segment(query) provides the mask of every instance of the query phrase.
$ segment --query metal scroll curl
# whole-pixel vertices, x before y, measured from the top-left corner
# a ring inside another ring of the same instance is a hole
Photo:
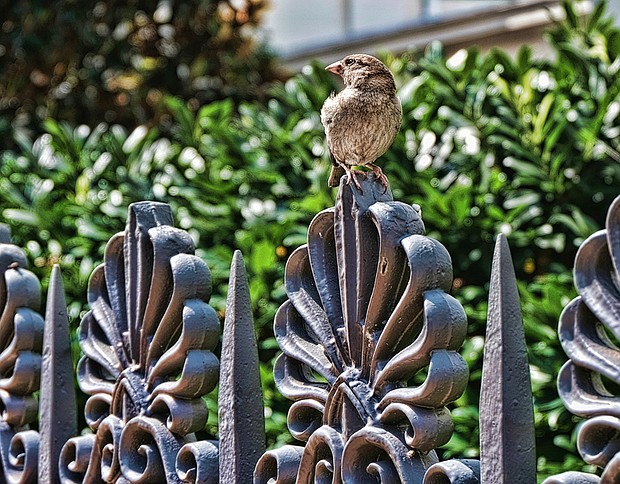
[[[480,484],[480,461],[469,459],[452,459],[446,461],[440,462],[433,465],[427,470],[424,477],[423,484],[446,484],[450,483],[459,484]]]
[[[41,289],[38,279],[28,269],[27,259],[22,249],[10,243],[10,233],[5,226],[0,226],[0,405],[1,409],[0,426],[0,451],[4,481],[11,483],[31,482],[36,479],[38,469],[39,447],[39,434],[30,429],[30,425],[37,421],[38,403],[33,394],[39,389],[42,359],[41,355],[43,337],[44,319],[39,313],[41,298]]]
[[[260,458],[256,465],[254,476],[254,482],[257,484],[265,484],[273,482],[280,484],[295,484],[302,457],[305,451],[305,447],[290,445],[286,445],[276,449],[266,451]]]
[[[578,449],[584,460],[603,469],[600,479],[596,476],[575,472],[565,473],[546,479],[545,484],[561,483],[570,484],[585,482],[620,482],[620,398],[610,390],[607,381],[620,385],[620,351],[616,342],[620,340],[620,290],[618,286],[620,263],[620,196],[612,204],[607,214],[606,228],[590,236],[581,246],[576,256],[574,272],[576,288],[579,294],[564,310],[560,318],[558,333],[564,350],[570,359],[562,368],[558,377],[558,390],[566,408],[575,414],[587,419],[580,427],[577,440]]]
[[[173,227],[170,207],[152,201],[130,205],[126,231],[111,238],[106,248],[104,263],[94,271],[90,279],[88,296],[91,309],[81,321],[79,335],[83,356],[78,366],[80,388],[90,396],[85,409],[86,420],[94,435],[70,439],[63,449],[60,461],[60,474],[73,482],[103,479],[109,481],[122,478],[124,482],[181,482],[177,470],[177,455],[184,445],[196,440],[193,433],[203,428],[207,419],[207,411],[202,397],[217,385],[219,362],[212,352],[219,339],[219,321],[214,309],[207,302],[211,294],[211,277],[207,265],[194,254],[194,244],[187,233]],[[185,469],[185,477],[195,475],[197,470]]]
[[[195,482],[207,484],[219,484],[219,441],[204,441],[193,442],[185,444],[179,451],[177,455],[176,466],[176,471],[178,476],[182,482]]]
[[[83,436],[70,438],[64,445],[59,459],[64,465],[59,468],[59,476],[62,483],[80,484],[84,482],[84,478],[88,469],[90,460],[93,455],[93,449],[95,438],[95,434],[91,434]]]
[[[438,460],[433,449],[449,441],[453,428],[449,412],[445,406],[460,396],[468,380],[468,367],[458,352],[466,333],[466,316],[460,304],[447,293],[452,285],[452,268],[449,254],[439,242],[425,236],[419,209],[393,200],[391,194],[370,174],[362,181],[362,193],[343,177],[335,206],[318,214],[309,226],[308,243],[292,253],[285,269],[285,285],[288,298],[275,316],[274,331],[282,352],[274,367],[275,382],[280,392],[294,402],[288,413],[288,427],[293,436],[306,442],[305,446],[267,452],[256,466],[255,482],[289,482],[292,469],[297,469],[297,482],[363,482],[370,478],[385,482],[420,482],[426,469]]]

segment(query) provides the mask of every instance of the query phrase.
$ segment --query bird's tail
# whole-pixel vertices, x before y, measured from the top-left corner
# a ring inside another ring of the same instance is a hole
[[[339,165],[332,165],[330,175],[328,182],[328,186],[335,187],[339,186],[340,181],[341,177],[346,173],[343,167]]]

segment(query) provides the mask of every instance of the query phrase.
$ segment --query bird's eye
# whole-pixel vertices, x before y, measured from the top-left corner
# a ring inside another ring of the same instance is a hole
[[[353,64],[354,62],[354,60],[350,58],[345,60],[345,65],[349,66]]]

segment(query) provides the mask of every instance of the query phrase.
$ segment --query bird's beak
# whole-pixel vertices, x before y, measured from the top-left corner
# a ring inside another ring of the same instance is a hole
[[[341,76],[343,71],[343,67],[341,61],[337,61],[325,67],[325,69],[338,75]]]

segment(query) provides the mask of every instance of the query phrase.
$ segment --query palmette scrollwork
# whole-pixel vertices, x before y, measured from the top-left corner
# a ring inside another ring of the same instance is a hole
[[[36,479],[38,466],[39,434],[29,428],[37,420],[38,408],[37,398],[33,395],[39,388],[41,367],[44,320],[39,312],[41,301],[41,290],[38,278],[28,270],[27,259],[22,249],[10,243],[10,233],[7,227],[0,225],[0,402],[2,410],[0,420],[0,453],[2,461],[3,481],[10,483],[32,482]]]
[[[199,469],[187,467],[192,461],[201,469],[208,468],[199,458],[192,460],[186,450],[178,463],[178,454],[185,445],[194,441],[193,433],[205,427],[207,410],[201,398],[217,385],[219,362],[212,352],[219,339],[219,321],[214,309],[207,303],[211,293],[211,279],[209,269],[203,261],[194,255],[194,244],[187,233],[173,227],[170,207],[149,201],[130,205],[126,231],[111,238],[107,246],[104,263],[91,274],[88,296],[91,310],[81,320],[79,335],[83,356],[78,366],[78,378],[81,389],[90,396],[85,407],[85,418],[94,435],[73,438],[66,444],[61,457],[61,476],[69,482],[92,482],[122,480],[126,482],[176,482],[196,480]]]
[[[303,451],[293,452],[289,446],[267,452],[257,465],[254,482],[266,482],[271,478],[290,483],[291,468],[296,468],[296,482],[361,482],[371,478],[384,482],[420,482],[427,468],[438,460],[433,449],[449,441],[453,428],[449,412],[445,406],[460,396],[468,380],[468,367],[458,352],[466,333],[466,317],[461,305],[447,293],[452,285],[451,257],[440,243],[424,235],[424,226],[418,209],[392,199],[371,174],[362,183],[363,193],[342,180],[335,207],[318,214],[309,226],[308,243],[291,254],[285,270],[285,284],[288,298],[275,316],[274,331],[282,352],[274,367],[275,380],[280,392],[294,402],[288,412],[288,426],[292,435],[306,443]]]
[[[566,408],[575,414],[587,419],[580,427],[577,440],[578,449],[584,460],[603,469],[600,479],[596,476],[575,472],[564,473],[545,480],[547,484],[557,483],[572,484],[587,482],[616,483],[620,481],[620,396],[613,393],[604,382],[610,381],[620,385],[620,351],[616,343],[620,338],[620,289],[618,284],[620,273],[620,196],[612,203],[607,215],[606,228],[590,236],[581,246],[576,256],[574,272],[576,289],[580,295],[566,306],[560,318],[558,333],[564,350],[570,359],[562,368],[558,377],[558,390]]]

